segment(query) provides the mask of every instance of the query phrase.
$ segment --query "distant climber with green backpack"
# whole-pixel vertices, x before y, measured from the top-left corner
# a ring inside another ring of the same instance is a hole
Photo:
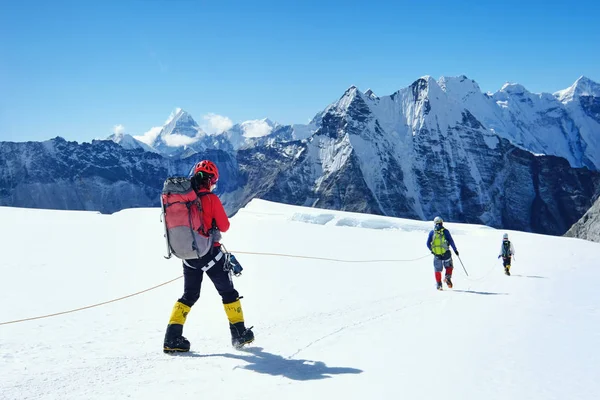
[[[505,271],[506,275],[510,276],[511,261],[511,257],[515,255],[514,245],[509,241],[508,235],[506,232],[503,236],[503,241],[501,245],[500,252],[498,256],[498,260],[501,256],[503,259],[503,264]]]
[[[454,287],[451,280],[453,267],[452,255],[450,251],[450,245],[458,257],[459,254],[449,230],[445,229],[443,226],[443,221],[441,217],[437,216],[434,220],[434,229],[430,231],[427,241],[427,246],[434,256],[434,265],[436,284],[438,290],[443,290],[441,274],[444,267],[446,271],[444,280],[448,287],[449,288]]]

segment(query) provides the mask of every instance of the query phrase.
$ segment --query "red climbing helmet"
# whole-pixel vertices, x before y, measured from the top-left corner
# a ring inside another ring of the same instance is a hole
[[[194,175],[201,173],[209,177],[211,185],[215,185],[219,178],[219,174],[218,169],[215,164],[211,161],[207,160],[202,160],[195,165],[194,170]]]

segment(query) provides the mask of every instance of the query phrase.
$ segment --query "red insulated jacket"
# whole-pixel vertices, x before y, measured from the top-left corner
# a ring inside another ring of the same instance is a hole
[[[230,223],[221,201],[216,194],[212,193],[207,189],[203,189],[198,190],[198,194],[209,193],[200,196],[201,206],[202,206],[203,224],[206,230],[210,229],[213,225],[213,220],[219,232],[225,232],[230,228]],[[214,246],[219,246],[220,242],[215,242]]]

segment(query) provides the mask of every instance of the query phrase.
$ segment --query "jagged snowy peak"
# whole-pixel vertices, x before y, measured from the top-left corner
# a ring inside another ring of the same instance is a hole
[[[243,149],[238,154],[238,161],[244,171],[248,171],[248,186],[256,188],[252,193],[245,189],[243,195],[273,200],[277,199],[289,203],[318,207],[381,213],[375,199],[366,183],[355,150],[356,145],[350,144],[350,136],[370,133],[363,130],[360,120],[360,110],[368,111],[363,95],[352,86],[340,99],[314,118],[306,132],[316,128],[316,132],[312,133],[303,141],[259,143],[256,147]],[[284,135],[298,134],[292,129],[280,128],[287,131]],[[240,203],[245,204],[250,198],[244,198]],[[357,118],[347,118],[350,114]],[[240,202],[239,198],[231,200]]]
[[[364,104],[364,99],[362,99],[363,94],[360,92],[356,86],[352,85],[346,90],[339,100],[331,105],[325,109],[325,113],[330,112],[334,110],[339,113],[346,112],[351,105],[357,97],[361,99]]]
[[[394,140],[404,141],[416,134],[427,134],[433,128],[441,127],[441,131],[445,132],[447,128],[462,123],[465,119],[472,119],[475,125],[481,125],[472,116],[461,100],[478,101],[480,105],[489,103],[481,93],[474,92],[473,83],[465,77],[453,78],[441,78],[438,82],[427,75],[415,81],[408,87],[400,90],[389,96],[384,96],[374,99],[365,96],[370,111],[376,116],[378,124],[388,133],[396,136]]]
[[[501,90],[493,94],[492,98],[501,110],[500,116],[504,124],[501,129],[495,129],[498,134],[508,139],[513,143],[533,153],[554,155],[566,158],[572,166],[577,167],[585,166],[596,169],[600,168],[600,163],[596,163],[591,157],[600,150],[595,144],[585,140],[581,133],[579,125],[573,119],[572,113],[554,96],[547,93],[535,94],[528,91],[521,85],[515,84],[505,84]]]
[[[476,118],[483,126],[488,131],[504,137],[503,133],[508,130],[507,123],[503,118],[501,108],[493,98],[491,94],[484,94],[476,82],[463,75],[458,77],[441,77],[437,82],[448,97],[449,101],[458,105],[461,110],[461,116],[465,109]]]
[[[311,126],[307,125],[302,125],[284,126],[272,121],[267,118],[257,120],[251,120],[236,124],[231,128],[225,131],[220,134],[228,140],[234,150],[238,150],[242,148],[248,148],[260,144],[274,143],[277,142],[284,143],[293,140],[301,140],[307,138],[315,129],[311,130]]]
[[[478,96],[482,94],[479,85],[475,81],[468,78],[464,75],[456,77],[441,77],[437,82],[441,89],[445,92],[450,96],[456,97],[465,100],[470,96],[474,95]]]
[[[504,84],[500,90],[500,92],[517,95],[522,95],[526,93],[530,93],[525,87],[517,83],[510,83],[508,82]]]
[[[211,135],[206,133],[198,124],[189,113],[178,107],[168,118],[163,126],[153,128],[144,135],[139,137],[139,140],[151,144],[154,149],[161,154],[171,157],[177,157],[181,158],[193,153],[202,152],[211,149],[219,149],[227,151],[231,151],[232,147],[227,138],[218,134]]]
[[[600,169],[600,96],[580,96],[577,101],[568,101],[563,104],[574,125],[581,136],[583,149],[585,157],[589,159],[589,163],[584,164],[590,168]]]
[[[190,114],[178,107],[170,116],[165,123],[153,144],[153,147],[163,154],[174,155],[197,143],[206,134],[199,126]],[[206,145],[200,145],[202,149]]]
[[[482,93],[477,83],[465,76],[453,77],[442,77],[436,82],[428,75],[417,80],[407,88],[401,90],[390,96],[392,102],[382,99],[377,103],[383,110],[383,115],[378,115],[379,123],[389,131],[401,132],[403,123],[412,128],[413,133],[421,131],[429,118],[429,125],[450,126],[456,121],[462,119],[464,114],[468,114],[488,132],[507,139],[518,146],[533,153],[555,155],[566,158],[574,167],[584,166],[595,169],[600,169],[600,138],[592,132],[598,132],[596,125],[600,125],[600,97],[593,97],[597,83],[581,78],[569,92],[578,94],[580,101],[563,103],[556,97],[548,93],[535,94],[530,92],[522,85],[508,82],[498,92],[491,94]],[[372,109],[376,114],[380,114],[376,107]]]
[[[423,156],[442,159],[452,152],[452,148],[459,149],[466,147],[454,132],[460,128],[467,132],[480,130],[481,140],[487,134],[473,117],[457,103],[450,100],[437,82],[429,77],[423,77],[414,82],[410,87],[377,99],[365,95],[352,85],[339,100],[327,108],[321,117],[320,127],[309,142],[308,151],[311,165],[319,165],[314,190],[336,197],[342,188],[334,182],[347,182],[338,176],[349,171],[359,171],[351,185],[365,188],[369,194],[360,208],[372,213],[427,218],[430,205],[423,202],[415,172],[422,167]],[[441,113],[434,114],[432,104],[445,106]],[[463,154],[460,160],[448,160],[453,164],[468,162]],[[491,146],[495,146],[499,140],[495,139]],[[322,200],[316,204],[327,205]],[[342,200],[336,199],[334,205]]]
[[[244,138],[253,138],[267,136],[272,132],[280,126],[276,123],[267,118],[262,119],[245,121],[239,124],[240,129]]]
[[[227,151],[234,151],[260,144],[279,142],[285,142],[293,140],[303,140],[309,137],[316,131],[316,127],[313,123],[284,126],[267,118],[245,121],[222,131],[217,131],[209,134],[200,127],[190,114],[178,107],[166,121],[164,126],[153,128],[141,136],[128,138],[122,135],[114,135],[109,138],[126,148],[134,146],[136,142],[142,143],[143,149],[150,149],[170,157],[184,157],[195,152],[201,152],[211,149],[219,149]]]
[[[400,95],[409,99],[411,99],[409,93],[412,97],[412,101],[418,104],[422,104],[424,107],[422,113],[424,116],[430,111],[432,101],[440,101],[442,102],[447,98],[445,93],[435,79],[428,75],[420,78],[413,82],[409,87],[395,93],[396,96]],[[417,107],[418,110],[421,107]],[[393,95],[389,97],[395,96]]]
[[[257,146],[269,146],[277,148],[278,144],[285,145],[290,142],[299,141],[303,141],[311,137],[316,132],[317,128],[315,125],[310,124],[306,125],[300,124],[295,124],[293,125],[276,125],[268,135],[257,137],[252,137],[246,138],[246,143],[241,147],[245,148],[249,148]]]
[[[365,93],[365,97],[366,96],[372,99],[378,99],[378,95],[377,97],[374,92],[369,88]]]
[[[279,125],[266,118],[262,119],[245,121],[239,124],[236,124],[231,128],[221,133],[221,135],[225,136],[231,144],[234,149],[238,149],[252,143],[255,139],[270,135]]]
[[[485,129],[481,122],[477,120],[466,105],[483,110],[477,113],[495,122],[499,118],[493,112],[499,113],[493,100],[482,94],[475,82],[463,76],[455,78],[448,78],[442,77],[438,82],[429,76],[425,76],[415,81],[408,87],[400,90],[390,96],[374,97],[361,93],[355,86],[351,86],[338,101],[327,107],[324,112],[315,118],[321,121],[312,121],[317,126],[321,126],[325,114],[342,115],[350,113],[356,116],[361,115],[365,116],[372,114],[375,118],[378,126],[390,136],[392,141],[404,141],[416,134],[428,134],[433,129],[438,130],[444,136],[448,129],[463,124],[468,120],[470,126],[480,130],[485,136],[494,136],[493,132]]]
[[[573,85],[566,89],[555,92],[554,94],[562,103],[567,103],[572,101],[578,97],[585,96],[600,97],[600,84],[599,84],[584,76],[579,77]]]
[[[522,85],[515,83],[505,83],[499,91],[490,96],[494,98],[499,106],[506,109],[506,104],[499,103],[506,100],[515,99],[522,103],[528,103],[531,107],[537,102],[550,106],[557,107],[556,98],[552,95],[548,93],[533,93],[529,91]]]
[[[464,118],[465,110],[465,106],[464,102],[473,94],[471,82],[464,77],[454,78],[448,78],[442,77],[437,81],[428,76],[422,79],[426,81],[426,85],[418,81],[411,85],[414,96],[417,87],[422,87],[418,97],[415,96],[417,102],[421,102],[427,107],[417,108],[413,117],[418,119],[422,118],[428,120],[429,124],[429,130],[435,126],[439,126],[440,130],[453,126],[461,122]]]
[[[116,133],[109,136],[107,139],[112,141],[118,144],[122,147],[126,149],[141,149],[145,151],[154,152],[158,152],[154,148],[136,139],[132,136],[128,134],[122,133]]]
[[[322,194],[316,205],[329,208],[336,204],[349,203],[358,210],[377,214],[395,213],[415,216],[413,199],[406,195],[411,179],[404,179],[403,169],[395,157],[397,136],[384,131],[374,110],[379,110],[390,102],[389,97],[374,99],[361,93],[354,85],[348,89],[341,98],[322,115],[320,126],[310,142],[308,154],[313,160],[311,164],[320,166],[322,171],[315,183],[315,191]],[[354,192],[365,193],[357,199],[350,198]],[[389,181],[395,181],[394,187],[388,186]],[[382,189],[387,192],[380,197]]]
[[[197,136],[199,131],[201,131],[197,123],[189,113],[178,107],[170,116],[165,123],[159,136],[167,136],[176,134],[193,138]]]
[[[245,121],[235,125],[228,129],[214,136],[222,138],[221,140],[226,141],[231,145],[231,149],[235,151],[252,147],[258,145],[265,145],[277,143],[285,143],[291,141],[308,139],[317,129],[313,123],[305,124],[282,125],[267,118]]]

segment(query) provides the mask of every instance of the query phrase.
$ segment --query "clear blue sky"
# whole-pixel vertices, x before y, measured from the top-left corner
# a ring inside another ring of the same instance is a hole
[[[20,141],[48,139],[58,135],[81,142],[108,136],[117,124],[123,125],[127,133],[137,135],[163,123],[175,106],[184,108],[201,124],[203,114],[214,113],[229,117],[234,122],[267,117],[281,123],[304,123],[340,96],[351,85],[383,95],[390,94],[424,75],[438,77],[464,74],[478,82],[483,91],[497,91],[505,81],[517,82],[534,92],[552,92],[570,86],[581,74],[600,82],[600,1],[399,1],[367,1],[155,0],[5,1],[0,2],[0,140]]]

